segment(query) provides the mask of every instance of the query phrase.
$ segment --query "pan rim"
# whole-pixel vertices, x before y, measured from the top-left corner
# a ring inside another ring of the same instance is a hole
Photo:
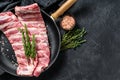
[[[57,30],[59,37],[58,36],[59,40],[59,43],[58,41],[59,44],[58,43],[59,46],[59,47],[56,54],[57,54],[53,61],[51,62],[53,63],[49,63],[51,64],[47,67],[46,68],[44,71],[45,71],[51,67],[55,62],[58,57],[60,51],[61,43],[61,36],[60,31],[54,19],[50,16],[43,10],[41,8],[41,11],[45,14],[50,18],[51,18],[51,19],[53,22]]]
[[[57,31],[58,36],[59,34],[58,39],[59,40],[58,43],[60,43],[56,45],[59,45],[58,49],[57,49],[55,57],[52,61],[52,62],[49,62],[48,67],[46,67],[42,73],[40,74],[42,74],[52,66],[55,62],[58,57],[60,51],[61,43],[61,36],[60,31],[56,23],[45,11],[41,9],[40,12],[41,10],[43,14],[44,12],[45,16],[46,14],[48,18],[49,17],[53,22],[53,24],[54,24]],[[6,73],[8,73],[14,76],[21,77],[31,77],[31,76],[21,76],[10,72],[4,68],[0,65],[1,67],[0,66],[1,70],[5,71],[3,73],[3,74]],[[32,76],[32,78],[33,77],[35,76]],[[51,61],[51,59],[49,60]],[[44,20],[44,22],[45,22],[45,21]],[[2,75],[2,74],[1,73],[1,75]],[[40,75],[39,74],[39,76],[40,76]]]

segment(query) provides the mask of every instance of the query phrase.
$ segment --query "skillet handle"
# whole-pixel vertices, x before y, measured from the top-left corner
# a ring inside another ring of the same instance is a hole
[[[60,16],[73,5],[77,0],[67,0],[58,10],[51,14],[52,18],[56,20],[56,19]]]

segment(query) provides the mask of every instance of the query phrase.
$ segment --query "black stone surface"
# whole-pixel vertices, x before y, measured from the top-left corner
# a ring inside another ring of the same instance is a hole
[[[77,23],[77,26],[81,28],[83,27],[87,30],[87,34],[85,38],[86,38],[87,42],[75,49],[65,50],[67,51],[61,52],[57,60],[53,66],[47,71],[37,78],[31,78],[19,77],[13,76],[7,73],[4,73],[4,74],[0,76],[0,80],[46,80],[120,80],[120,4],[119,6],[120,0],[77,0],[77,3],[68,10],[64,15],[66,14],[70,14],[74,15],[75,18]],[[12,4],[16,2],[18,2],[14,0],[1,0],[0,3],[0,11],[2,11],[6,9],[9,5],[7,4]],[[19,2],[15,5],[20,5]],[[11,3],[7,2],[10,1]]]

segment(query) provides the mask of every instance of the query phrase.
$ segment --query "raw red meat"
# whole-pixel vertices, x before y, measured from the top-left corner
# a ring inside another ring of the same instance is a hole
[[[36,67],[33,73],[34,76],[39,76],[42,71],[48,66],[50,59],[49,60],[50,54],[49,45],[47,36],[47,32],[45,24],[43,20],[42,15],[41,15],[39,6],[35,3],[34,4],[26,6],[19,7],[15,7],[15,12],[19,20],[22,24],[27,24],[28,28],[29,31],[31,35],[34,34],[35,34],[37,41],[37,46],[36,44],[37,50],[37,55],[41,55],[43,56],[38,56],[38,62]]]
[[[36,67],[38,61],[36,60],[34,60],[30,59],[28,64],[28,60],[24,53],[24,50],[22,40],[22,36],[20,32],[19,33],[18,28],[22,28],[23,26],[19,20],[17,18],[12,12],[2,12],[4,13],[0,13],[0,29],[4,32],[11,44],[15,52],[15,55],[17,59],[18,65],[17,70],[17,74],[20,75],[29,76],[33,76],[33,72],[35,67]],[[33,63],[34,61],[34,65]]]
[[[15,13],[17,16],[17,17],[11,12],[6,12],[0,13],[0,29],[4,32],[11,44],[15,52],[15,56],[16,56],[18,64],[17,70],[17,74],[23,76],[39,76],[42,71],[47,67],[50,61],[50,52],[48,40],[47,31],[46,27],[41,14],[39,6],[35,3],[27,6],[15,7]],[[18,30],[18,28],[23,28],[23,25],[26,24],[29,32],[30,37],[32,37],[32,34],[35,34],[36,40],[36,50],[37,50],[35,59],[29,58],[29,59],[25,56],[24,47],[23,49],[22,37],[21,33]]]

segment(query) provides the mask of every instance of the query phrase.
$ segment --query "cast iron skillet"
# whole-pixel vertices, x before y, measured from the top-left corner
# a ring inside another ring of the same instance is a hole
[[[2,73],[6,72],[16,76],[18,75],[16,73],[17,65],[15,54],[10,43],[7,38],[1,30],[0,32],[0,69],[4,72]],[[48,69],[55,61],[56,60],[59,53],[60,47],[60,43],[61,39],[59,30],[55,22],[51,19],[49,15],[47,15],[42,9],[41,12],[46,25],[48,31],[48,35],[50,46],[50,50],[51,54],[50,58],[50,62],[48,66],[44,71]]]
[[[48,33],[48,37],[50,45],[50,50],[51,54],[50,58],[50,62],[48,66],[44,71],[45,71],[50,68],[50,66],[54,63],[58,56],[60,49],[60,45],[61,39],[60,32],[56,24],[54,19],[58,19],[56,18],[63,14],[66,10],[72,6],[77,0],[67,0],[59,9],[50,16],[45,12],[41,9],[41,12],[44,20],[47,27]],[[17,65],[15,54],[10,43],[7,38],[1,30],[0,32],[0,67],[1,71],[9,73],[13,75],[18,76],[16,73]]]

